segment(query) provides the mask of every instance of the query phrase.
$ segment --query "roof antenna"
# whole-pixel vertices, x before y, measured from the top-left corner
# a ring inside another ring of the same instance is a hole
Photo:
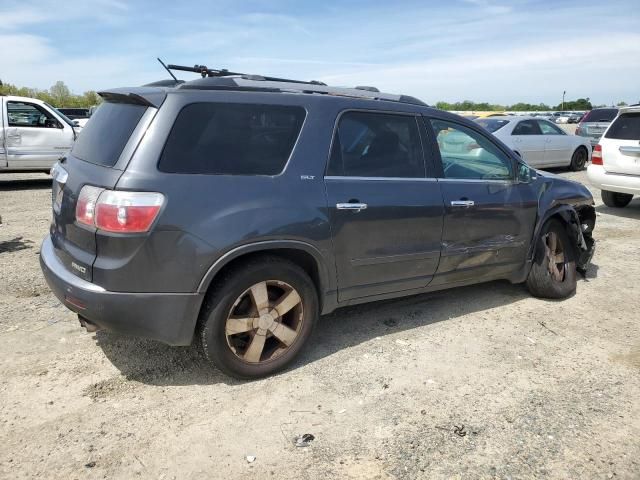
[[[178,82],[178,80],[177,78],[166,65],[158,56],[157,59],[162,66],[170,75],[174,80],[174,81]]]

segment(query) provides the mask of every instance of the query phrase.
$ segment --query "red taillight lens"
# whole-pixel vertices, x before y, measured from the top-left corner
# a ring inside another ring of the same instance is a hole
[[[596,145],[593,150],[592,155],[592,164],[595,165],[603,165],[603,162],[602,149],[601,145]]]
[[[78,222],[93,226],[103,231],[129,233],[139,233],[148,231],[158,214],[164,202],[164,197],[161,193],[149,192],[137,192],[104,190],[86,186],[81,191],[76,210],[76,218]],[[98,197],[93,190],[99,190]]]

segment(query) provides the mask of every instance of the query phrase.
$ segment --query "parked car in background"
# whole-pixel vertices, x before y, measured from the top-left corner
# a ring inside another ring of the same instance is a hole
[[[57,110],[72,120],[74,124],[80,127],[84,127],[89,119],[91,114],[89,108],[77,108],[58,108]]]
[[[568,167],[573,170],[583,170],[590,157],[591,151],[589,142],[585,138],[569,135],[556,125],[545,119],[525,116],[521,117],[496,117],[474,120],[501,140],[519,155],[530,165],[537,168],[560,167]]]
[[[80,130],[70,119],[50,105],[38,99],[15,96],[0,96],[0,171],[44,171],[48,172],[54,163],[69,152]]]
[[[610,207],[624,207],[628,205],[634,196],[640,194],[640,105],[620,109],[617,116],[609,126],[593,150],[592,163],[588,168],[587,174],[590,181],[593,185],[601,190],[603,202]]]
[[[592,146],[597,145],[602,135],[617,115],[618,113],[618,108],[596,108],[588,112],[586,112],[576,128],[575,135],[581,136],[589,139]]]
[[[172,87],[120,88],[100,93],[104,99],[67,158],[53,168],[53,222],[40,253],[42,270],[51,289],[91,332],[101,328],[184,346],[199,341],[207,357],[225,373],[244,379],[270,374],[287,366],[305,346],[319,315],[343,306],[498,279],[527,283],[532,295],[562,299],[576,292],[576,270],[585,268],[593,254],[595,215],[592,196],[582,184],[532,170],[503,143],[471,120],[427,106],[415,98],[355,88],[336,88],[317,83],[289,81],[253,75],[203,78]],[[453,137],[459,138],[474,151],[448,147]],[[204,73],[221,76],[220,69]]]
[[[558,111],[559,115],[553,117],[554,123],[563,124],[567,124],[578,123],[578,122],[582,114],[575,112],[559,112]]]

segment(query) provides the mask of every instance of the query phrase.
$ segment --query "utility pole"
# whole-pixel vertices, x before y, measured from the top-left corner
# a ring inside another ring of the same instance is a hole
[[[563,91],[562,103],[562,107],[561,110],[564,111],[565,98],[566,92],[567,91]]]

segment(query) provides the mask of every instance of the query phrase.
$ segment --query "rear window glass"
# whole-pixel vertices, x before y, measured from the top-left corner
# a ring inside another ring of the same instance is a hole
[[[195,103],[186,106],[180,112],[170,133],[159,163],[159,170],[170,173],[177,173],[247,175],[275,175],[282,172],[299,135],[306,114],[303,107],[249,104],[211,103]]]
[[[115,165],[128,140],[147,108],[141,105],[104,102],[95,112],[88,123],[82,130],[71,152],[73,156],[90,163],[110,167]]]
[[[640,113],[627,113],[619,116],[610,127],[605,136],[605,138],[624,140],[640,140]]]
[[[484,119],[479,119],[475,120],[476,122],[488,131],[492,133],[495,132],[504,126],[509,123],[509,120],[503,120],[487,118],[482,118]]]
[[[609,109],[595,109],[590,111],[586,113],[582,120],[582,123],[589,122],[611,122],[616,116],[619,110],[611,108]]]

